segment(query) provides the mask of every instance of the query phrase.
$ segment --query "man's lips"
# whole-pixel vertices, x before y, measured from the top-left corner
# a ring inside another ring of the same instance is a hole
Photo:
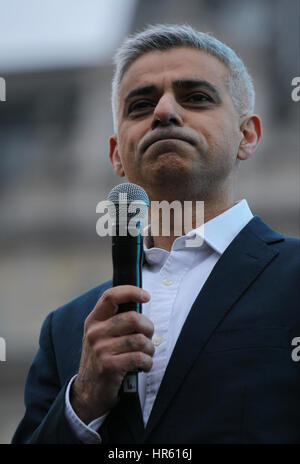
[[[178,131],[156,131],[158,132],[151,133],[146,135],[141,144],[141,153],[144,153],[150,146],[156,142],[167,140],[171,142],[177,140],[187,142],[193,145],[195,145],[195,141],[194,140],[190,135],[182,133]]]
[[[157,143],[173,143],[171,142],[175,143],[179,141],[180,143],[180,141],[187,142],[186,140],[178,138],[174,138],[175,137],[171,138],[167,138],[159,139],[151,143],[148,147],[148,148],[153,145]]]

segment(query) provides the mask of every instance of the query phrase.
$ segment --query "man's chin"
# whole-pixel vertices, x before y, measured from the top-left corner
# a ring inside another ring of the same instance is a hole
[[[195,180],[195,173],[192,171],[190,163],[184,163],[182,159],[179,160],[170,154],[168,154],[159,156],[162,158],[154,163],[148,164],[142,177],[147,185],[160,189],[162,188],[167,189],[174,187],[180,189],[181,186],[186,187],[189,183],[192,184]]]

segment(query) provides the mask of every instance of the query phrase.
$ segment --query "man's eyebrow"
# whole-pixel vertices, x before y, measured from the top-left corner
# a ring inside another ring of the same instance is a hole
[[[137,87],[130,91],[129,91],[124,100],[124,104],[125,104],[132,98],[137,96],[141,96],[148,95],[155,92],[157,89],[157,87],[153,85],[146,85],[148,86],[143,86]]]
[[[173,87],[184,90],[194,89],[198,87],[205,88],[213,94],[218,103],[221,101],[221,98],[218,91],[216,87],[209,82],[205,80],[201,80],[192,78],[177,80],[173,82]],[[124,100],[124,106],[131,99],[138,96],[146,96],[158,91],[157,86],[153,85],[148,85],[144,86],[140,86],[135,88],[128,92]]]
[[[173,86],[178,89],[187,90],[191,90],[199,87],[204,88],[211,92],[213,94],[217,101],[221,101],[221,98],[219,92],[215,86],[209,82],[205,80],[201,80],[192,78],[190,78],[186,79],[178,80],[174,81]]]

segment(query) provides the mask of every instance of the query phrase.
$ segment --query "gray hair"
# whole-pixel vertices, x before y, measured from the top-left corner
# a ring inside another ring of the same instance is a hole
[[[180,25],[158,24],[149,26],[143,31],[127,37],[116,53],[113,61],[115,66],[115,70],[112,82],[112,91],[111,96],[114,130],[117,134],[119,97],[119,92],[121,81],[125,73],[133,62],[142,55],[148,52],[158,50],[162,51],[177,47],[182,47],[186,46],[200,50],[214,56],[227,66],[229,73],[226,84],[237,112],[241,116],[251,113],[254,109],[255,93],[252,80],[243,62],[233,50],[210,34],[197,31],[189,25]]]

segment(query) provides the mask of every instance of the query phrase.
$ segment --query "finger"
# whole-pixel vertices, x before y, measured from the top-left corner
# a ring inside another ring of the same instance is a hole
[[[104,292],[101,297],[96,304],[93,310],[90,314],[87,319],[89,320],[97,320],[102,321],[106,320],[111,317],[116,313],[118,309],[118,305],[122,303],[133,302],[142,303],[148,301],[150,297],[149,293],[142,289],[134,286],[128,285],[123,285],[115,287],[109,289]]]
[[[107,332],[107,336],[118,337],[122,336],[136,333],[140,333],[151,339],[153,335],[154,331],[154,326],[151,320],[144,315],[135,311],[129,311],[122,313],[118,314],[107,320],[106,328]]]
[[[155,351],[155,347],[151,340],[141,333],[134,334],[120,337],[118,337],[106,340],[100,339],[95,345],[95,350],[97,355],[100,356],[104,353],[109,353],[114,356],[124,353],[136,351],[137,352],[142,352],[152,357]]]
[[[128,371],[138,370],[142,371],[149,372],[152,367],[153,363],[152,357],[144,353],[140,352],[132,352],[130,353],[125,353],[114,356],[109,356],[103,361],[102,371],[104,375],[109,375],[113,376],[120,373],[123,377]]]
[[[91,346],[101,343],[101,341],[109,343],[114,339],[132,334],[140,334],[151,340],[154,332],[154,324],[146,316],[135,311],[130,311],[118,314],[110,318],[105,321],[93,320],[85,323],[85,336]]]

